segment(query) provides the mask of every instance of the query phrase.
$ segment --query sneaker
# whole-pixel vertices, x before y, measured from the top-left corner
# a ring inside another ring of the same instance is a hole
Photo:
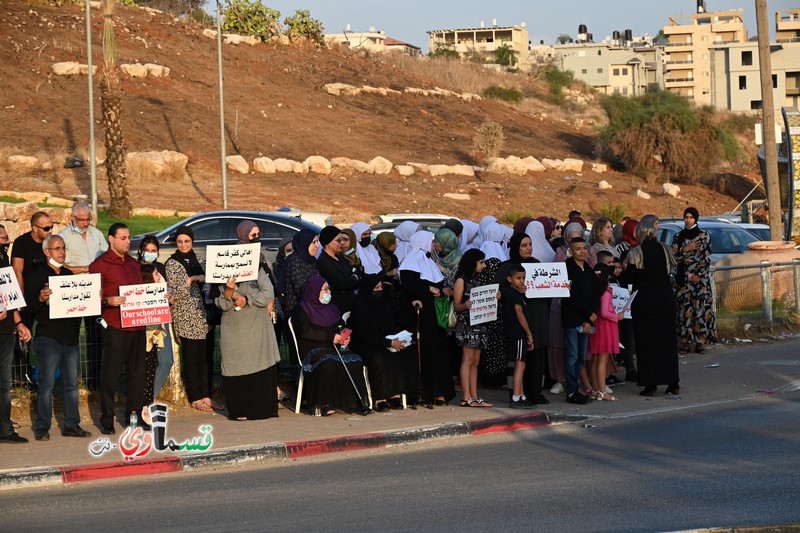
[[[579,392],[576,392],[568,395],[566,399],[568,403],[584,405],[588,403],[588,398]]]
[[[531,409],[535,406],[530,400],[521,398],[514,402],[513,398],[509,404],[509,408],[520,409]]]
[[[562,384],[560,382],[556,382],[550,389],[550,393],[555,394],[560,394],[564,392],[564,388]]]
[[[606,379],[606,385],[612,387],[620,385],[625,385],[624,381],[619,379],[616,375],[612,374],[611,376]]]

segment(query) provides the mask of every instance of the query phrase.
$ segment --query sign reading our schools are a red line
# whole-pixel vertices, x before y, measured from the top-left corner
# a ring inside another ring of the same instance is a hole
[[[167,290],[166,283],[152,283],[124,286],[120,286],[120,295],[126,298],[125,303],[120,306],[121,316],[121,324],[123,328],[162,324],[172,322],[171,315],[168,301],[166,297]]]

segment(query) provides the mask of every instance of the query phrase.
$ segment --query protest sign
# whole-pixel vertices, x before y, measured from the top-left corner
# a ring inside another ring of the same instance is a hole
[[[613,292],[612,300],[615,312],[618,314],[622,312],[625,312],[624,319],[630,319],[631,317],[629,306],[626,310],[626,305],[630,297],[630,291],[626,288],[621,287],[614,285],[610,285]]]
[[[81,274],[66,276],[48,276],[48,286],[51,291],[49,301],[49,318],[54,319],[101,315],[101,274]]]
[[[25,300],[12,267],[11,266],[0,269],[0,301],[6,310],[12,310],[21,308],[26,305]]]
[[[496,294],[499,289],[499,284],[492,284],[471,288],[470,295],[471,307],[469,313],[470,325],[476,325],[496,320],[498,316],[498,306]]]
[[[236,278],[237,282],[253,280],[258,279],[258,274],[260,251],[260,243],[251,243],[249,244],[225,245],[209,245],[206,249],[206,283],[217,284],[226,283],[229,278]]]
[[[162,324],[171,322],[171,315],[167,295],[167,287],[165,282],[159,283],[150,283],[134,285],[120,286],[119,295],[125,297],[125,302],[120,306],[121,318],[121,324],[123,328],[141,326]]]
[[[522,263],[526,273],[525,283],[526,285],[526,291],[525,296],[528,298],[538,298],[569,297],[570,282],[567,273],[565,263]]]

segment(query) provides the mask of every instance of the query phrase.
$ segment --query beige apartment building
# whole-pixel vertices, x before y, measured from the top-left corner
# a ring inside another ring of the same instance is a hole
[[[486,28],[482,22],[480,27],[476,28],[431,30],[427,32],[429,37],[429,50],[434,51],[440,45],[450,45],[463,57],[476,53],[491,58],[500,46],[507,45],[516,52],[517,67],[524,71],[530,69],[528,31],[524,23],[517,26],[499,27],[495,25]]]
[[[653,84],[662,88],[663,81],[662,70],[661,49],[653,46],[633,47],[623,47],[607,43],[577,43],[554,46],[554,63],[559,69],[572,71],[576,79],[581,80],[603,94],[620,94],[624,96],[636,96],[644,93]]]
[[[751,41],[743,43],[733,43],[711,47],[712,104],[718,109],[725,109],[738,112],[753,112],[762,109],[760,66],[757,41]],[[800,9],[777,11],[776,16],[776,42],[770,45],[770,59],[772,71],[773,97],[776,113],[783,107],[791,107],[800,108]]]
[[[723,45],[747,42],[748,37],[741,9],[725,11],[705,12],[705,2],[698,2],[698,12],[690,15],[670,17],[668,25],[662,29],[668,41],[665,45],[665,77],[664,81],[666,89],[695,101],[699,105],[707,105],[712,103],[711,60],[711,48]]]
[[[342,33],[332,34],[325,34],[323,38],[328,45],[337,44],[349,47],[352,50],[360,50],[378,54],[391,53],[400,53],[415,57],[421,57],[421,51],[420,47],[395,39],[386,36],[383,31],[376,31],[374,27],[367,32],[356,32],[346,31]]]

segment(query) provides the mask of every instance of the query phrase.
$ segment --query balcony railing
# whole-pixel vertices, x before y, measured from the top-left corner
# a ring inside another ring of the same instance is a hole
[[[674,60],[666,61],[665,63],[669,65],[672,64],[692,64],[695,62],[691,59],[687,60]]]
[[[684,78],[669,78],[665,79],[666,84],[667,83],[688,82],[693,82],[695,78],[691,77],[688,77]]]
[[[678,42],[674,43],[670,42],[669,43],[665,43],[665,45],[663,46],[670,47],[683,47],[692,46],[695,44],[692,42]]]

